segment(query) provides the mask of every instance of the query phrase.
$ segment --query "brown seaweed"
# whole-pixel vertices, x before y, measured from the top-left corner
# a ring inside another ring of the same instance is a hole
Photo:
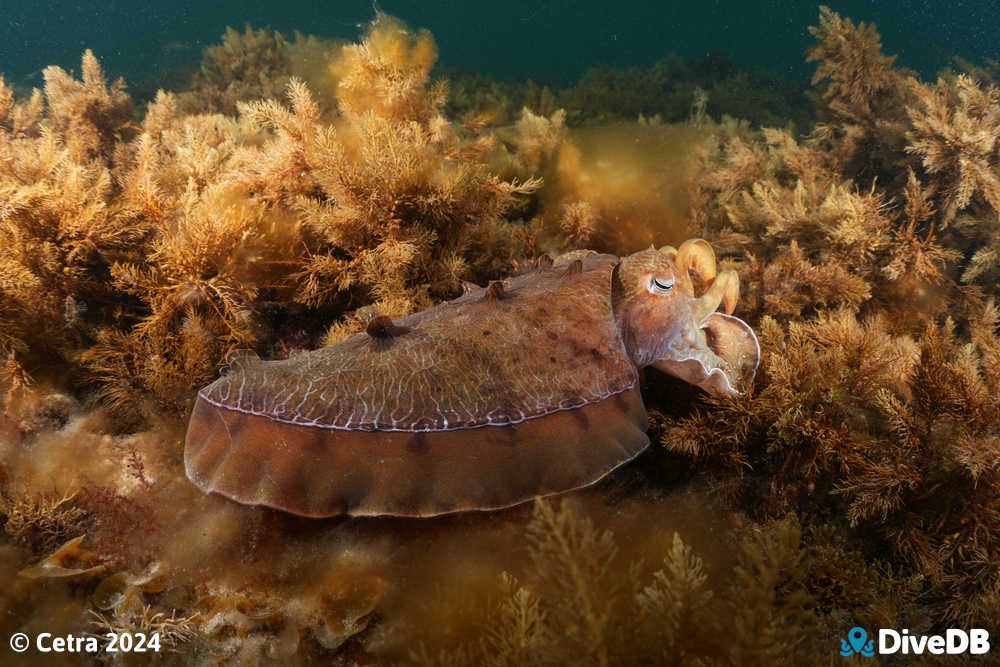
[[[447,116],[447,87],[432,81],[430,36],[379,20],[357,45],[300,41],[328,54],[318,72],[293,63],[294,41],[247,29],[209,53],[194,92],[163,92],[137,116],[121,83],[109,81],[89,51],[77,76],[49,67],[44,88],[20,99],[0,79],[0,522],[0,628],[5,634],[161,627],[185,658],[234,663],[329,660],[504,664],[816,661],[852,625],[932,630],[955,626],[995,627],[1000,611],[1000,436],[997,256],[1000,251],[995,66],[924,82],[883,53],[877,31],[823,8],[813,33],[819,124],[804,134],[713,118],[713,98],[680,133],[682,150],[700,146],[695,172],[656,182],[637,156],[621,159],[622,173],[635,166],[638,186],[618,189],[587,162],[603,159],[564,126],[581,114],[556,110],[558,94],[456,86],[462,119]],[[217,378],[231,349],[247,347],[273,359],[363,330],[375,307],[392,319],[458,294],[463,282],[500,280],[550,250],[615,243],[666,243],[701,234],[719,250],[721,268],[738,271],[743,294],[737,313],[762,333],[762,369],[747,395],[719,399],[681,392],[651,371],[643,388],[656,415],[650,435],[664,446],[563,505],[428,522],[357,521],[312,525],[204,497],[183,479],[180,429],[198,386]],[[83,535],[100,573],[78,582],[17,576],[66,541]],[[629,199],[645,182],[680,195],[660,209],[672,224],[650,227]],[[129,584],[156,561],[168,573],[162,590]],[[670,133],[655,118],[615,129],[618,137]],[[693,89],[675,95],[676,121],[692,115]],[[260,88],[233,85],[235,71],[264,73]],[[120,607],[91,600],[96,590],[116,592]],[[605,72],[582,95],[606,96]],[[636,80],[657,81],[658,72],[635,72]],[[499,107],[492,122],[476,104]]]

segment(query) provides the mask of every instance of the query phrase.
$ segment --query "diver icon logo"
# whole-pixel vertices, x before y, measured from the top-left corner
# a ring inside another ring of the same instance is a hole
[[[851,629],[847,635],[847,639],[841,639],[841,656],[847,657],[856,653],[868,657],[874,656],[874,640],[867,639],[867,633],[863,628],[856,626]]]

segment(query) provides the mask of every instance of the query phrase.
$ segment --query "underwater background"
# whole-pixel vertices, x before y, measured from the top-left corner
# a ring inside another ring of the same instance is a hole
[[[816,4],[781,0],[757,3],[723,2],[686,3],[537,1],[516,0],[502,4],[387,0],[377,5],[381,10],[432,32],[439,47],[441,67],[557,85],[570,85],[589,68],[600,65],[647,66],[671,53],[692,59],[718,50],[745,70],[764,67],[804,80],[812,73],[800,56],[811,42],[807,28],[814,19]],[[139,81],[183,64],[197,65],[203,48],[216,42],[226,26],[268,27],[289,35],[296,31],[330,38],[353,39],[373,14],[373,4],[365,0],[340,1],[331,3],[294,1],[281,3],[236,1],[156,3],[49,1],[41,5],[23,0],[11,0],[4,5],[4,22],[0,26],[0,62],[9,82],[39,85],[41,68],[53,64],[72,68],[83,48],[93,49],[109,72]],[[855,20],[877,23],[888,53],[898,54],[901,64],[930,77],[958,56],[971,59],[997,58],[996,25],[1000,4],[994,1],[941,3],[918,0],[893,3],[853,0],[830,3],[831,8]]]
[[[5,2],[0,35],[0,634],[159,632],[164,650],[157,656],[15,654],[2,644],[2,664],[632,664],[811,665],[843,662],[840,642],[854,626],[939,634],[949,627],[1000,629],[1000,88],[995,3],[855,2],[816,6],[805,3],[382,3],[104,3],[99,10],[74,3]],[[740,274],[737,313],[761,338],[761,365],[746,395],[714,398],[652,370],[642,377],[652,445],[642,456],[586,489],[504,510],[427,519],[307,519],[202,494],[185,478],[182,442],[195,396],[247,348],[264,359],[285,359],[358,333],[377,312],[398,319],[460,295],[464,286],[521,274],[547,256],[583,249],[619,253],[707,238],[724,268]],[[879,658],[910,665],[911,655]]]

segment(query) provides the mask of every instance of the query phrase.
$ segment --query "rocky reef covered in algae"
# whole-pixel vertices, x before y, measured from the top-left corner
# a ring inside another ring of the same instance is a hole
[[[849,627],[909,628],[912,634],[975,626],[1000,632],[1000,346],[996,260],[1000,250],[1000,102],[989,67],[971,67],[925,83],[883,54],[877,32],[824,8],[813,31],[818,123],[807,134],[699,117],[677,126],[647,120],[571,129],[557,107],[522,109],[508,125],[446,117],[447,85],[430,80],[437,49],[431,37],[381,15],[357,45],[295,37],[309,73],[290,63],[288,42],[261,31],[229,32],[189,91],[164,92],[138,110],[120,82],[109,83],[92,53],[85,53],[78,78],[55,66],[45,70],[45,89],[20,99],[0,80],[0,380],[4,400],[0,431],[0,629],[5,633],[161,632],[164,662],[422,664],[808,664],[832,660]],[[753,388],[743,397],[711,399],[650,370],[643,383],[657,447],[591,489],[505,511],[422,520],[389,519],[307,520],[199,494],[182,473],[182,430],[196,390],[216,377],[236,349],[278,359],[359,331],[375,311],[398,317],[461,293],[462,284],[510,276],[546,252],[584,247],[623,252],[704,235],[745,286],[739,314],[761,335],[762,364]]]

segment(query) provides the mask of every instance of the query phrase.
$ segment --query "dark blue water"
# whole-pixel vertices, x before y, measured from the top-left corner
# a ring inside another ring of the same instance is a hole
[[[647,65],[672,52],[694,58],[712,50],[727,52],[741,68],[768,67],[788,76],[806,78],[813,69],[803,61],[803,50],[812,42],[807,27],[816,23],[819,5],[791,0],[760,2],[705,0],[690,2],[573,2],[569,0],[510,0],[499,2],[381,0],[381,9],[415,26],[430,29],[439,43],[442,65],[507,78],[530,78],[548,83],[569,84],[589,67],[597,65]],[[330,37],[356,38],[373,14],[371,0],[254,2],[189,0],[162,2],[115,0],[87,3],[52,0],[4,0],[0,17],[0,71],[18,83],[41,84],[40,70],[51,63],[77,69],[82,49],[93,48],[109,74],[145,79],[184,62],[198,63],[202,46],[217,43],[226,26],[270,26],[289,35],[294,30]],[[830,7],[856,21],[876,21],[887,52],[899,54],[898,63],[931,77],[957,55],[980,63],[985,58],[1000,59],[1000,2],[994,0],[882,2],[849,0],[829,3]]]

